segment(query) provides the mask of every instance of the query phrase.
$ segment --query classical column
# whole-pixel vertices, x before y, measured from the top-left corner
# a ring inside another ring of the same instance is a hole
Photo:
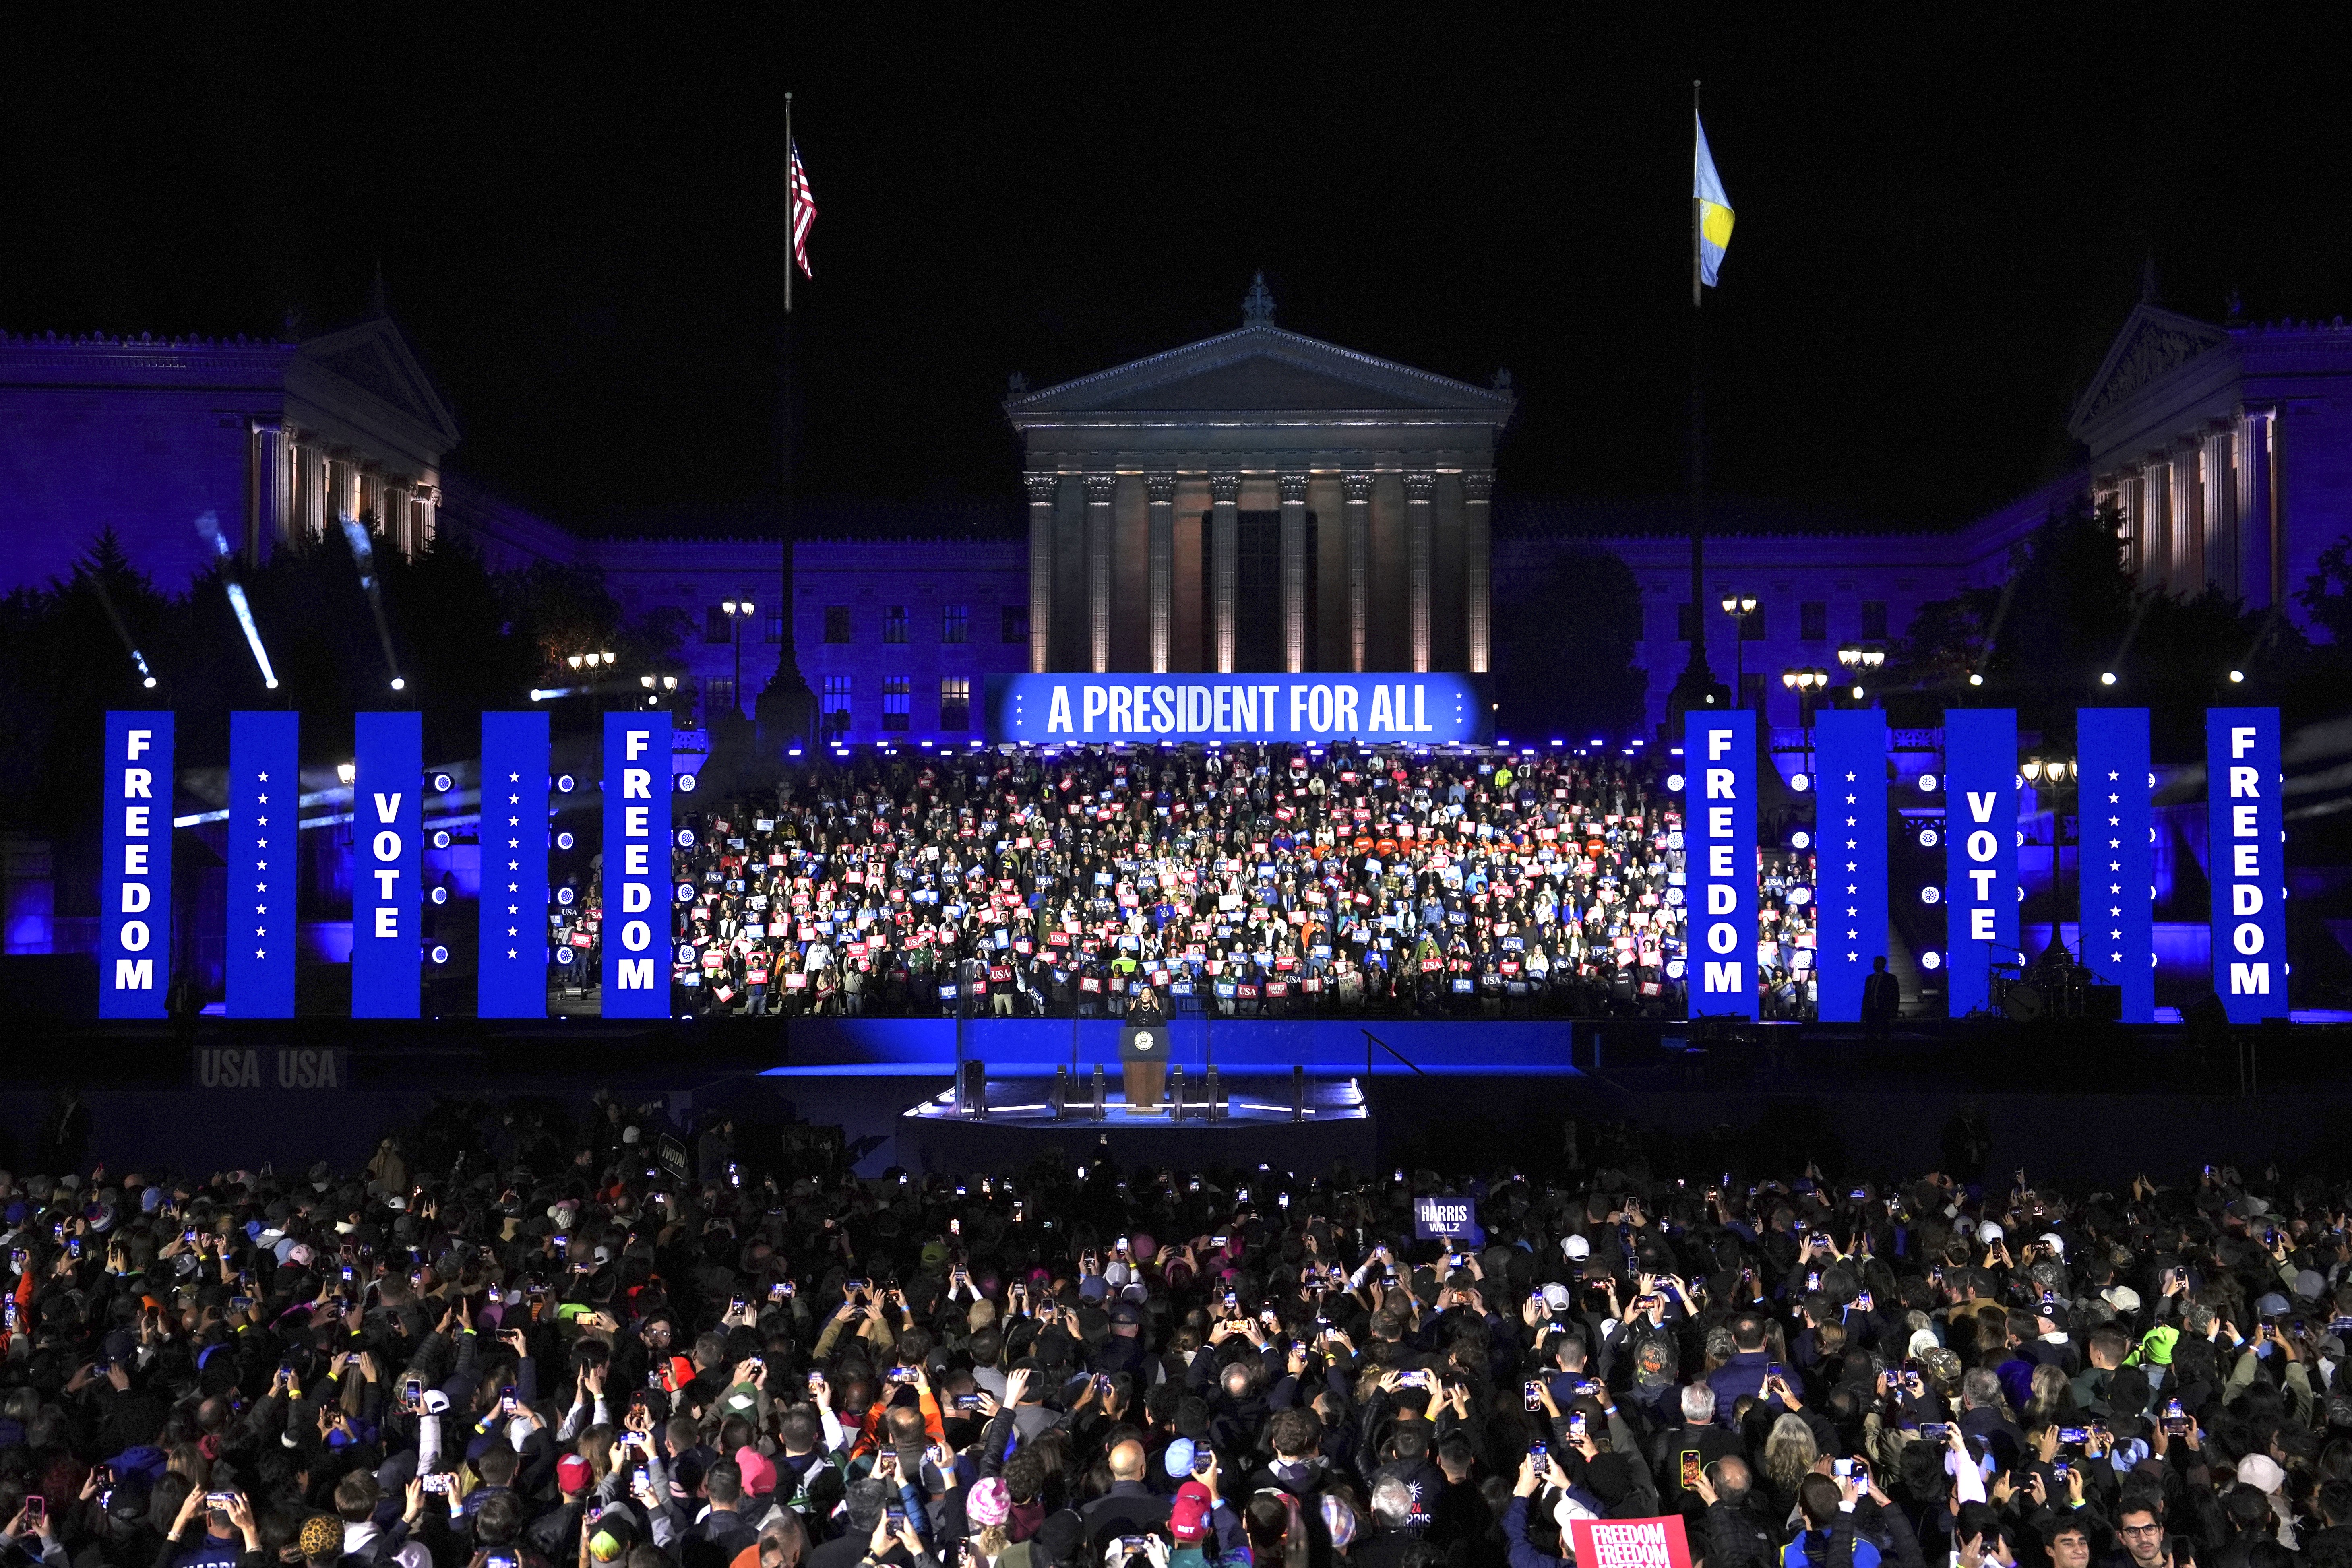
[[[2175,584],[2177,591],[2190,595],[2201,591],[2207,579],[2203,548],[2199,444],[2194,437],[2177,437],[2171,448],[2172,529],[2175,550]]]
[[[379,535],[386,534],[388,521],[383,473],[373,462],[362,462],[357,466],[355,518],[371,519],[373,531]]]
[[[283,420],[266,418],[257,421],[258,542],[272,551],[288,543],[292,521],[293,453]]]
[[[439,498],[437,487],[420,483],[413,492],[411,501],[413,536],[418,551],[429,549],[435,541],[437,530],[437,504]]]
[[[330,452],[326,464],[327,489],[325,521],[328,526],[334,526],[343,515],[357,516],[357,468],[349,457]]]
[[[1489,470],[1469,470],[1463,475],[1465,503],[1465,626],[1468,670],[1472,673],[1488,673],[1491,667],[1491,489],[1494,475]]]
[[[1061,476],[1055,472],[1031,471],[1024,474],[1030,516],[1029,668],[1034,675],[1049,670],[1053,612],[1055,513]]]
[[[329,498],[330,467],[325,451],[314,439],[300,440],[296,448],[298,510],[301,538],[306,543],[322,538],[331,510]]]
[[[390,478],[382,487],[383,524],[380,531],[391,545],[404,556],[414,557],[415,546],[411,531],[408,500],[409,488],[406,481]]]
[[[2136,576],[2147,572],[2149,560],[2147,549],[2147,520],[2143,498],[2144,489],[2139,469],[2121,470],[2116,478],[2116,491],[2125,542],[2125,563],[2127,572]]]
[[[1412,672],[1426,673],[1432,668],[1432,617],[1434,562],[1433,501],[1437,476],[1433,472],[1410,472],[1403,477],[1407,505],[1408,629]]]
[[[2234,511],[2241,592],[2249,609],[2268,609],[2273,606],[2273,565],[2277,552],[2273,510],[2272,447],[2274,426],[2272,410],[2249,408],[2239,416],[2236,444],[2236,489]]]
[[[1110,660],[1112,601],[1113,501],[1118,483],[1117,473],[1087,473],[1083,479],[1087,504],[1085,531],[1086,565],[1091,671],[1108,673]]]
[[[2173,559],[2170,464],[2158,457],[2144,458],[2141,467],[2141,497],[2147,523],[2141,533],[2146,576],[2152,578],[2152,585],[2168,590],[2172,586]]]
[[[1286,673],[1303,673],[1307,657],[1307,599],[1306,503],[1309,476],[1303,472],[1279,474],[1277,481],[1280,502],[1280,594],[1285,667]]]
[[[1178,477],[1171,472],[1148,474],[1145,479],[1148,505],[1148,594],[1150,626],[1149,647],[1151,671],[1156,674],[1169,673],[1171,664],[1174,626],[1174,500]]]
[[[2233,595],[2242,592],[2234,524],[2235,481],[2232,430],[2228,421],[2210,421],[2202,438],[2200,503],[2206,581]]]
[[[1211,476],[1212,514],[1213,633],[1216,672],[1234,673],[1237,640],[1238,522],[1237,505],[1241,479],[1237,473]]]
[[[1343,538],[1350,672],[1362,673],[1367,669],[1369,626],[1370,546],[1370,512],[1374,476],[1367,471],[1343,474]]]

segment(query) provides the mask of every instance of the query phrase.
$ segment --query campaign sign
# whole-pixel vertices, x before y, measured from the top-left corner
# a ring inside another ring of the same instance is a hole
[[[669,1014],[671,719],[667,711],[607,712],[604,745],[604,860],[602,877],[602,951],[603,1016],[660,1019]]]
[[[1688,907],[1687,984],[1691,1016],[1754,1017],[1756,1009],[1758,868],[1756,803],[1757,758],[1754,712],[1742,710],[1725,713],[1692,711],[1685,715],[1685,841]]]
[[[1483,1241],[1484,1232],[1475,1221],[1474,1200],[1467,1196],[1453,1194],[1416,1195],[1413,1200],[1413,1224],[1415,1239],[1433,1239]]]
[[[2096,975],[2121,989],[2122,1023],[2148,1024],[2154,1019],[2153,876],[2149,712],[2146,708],[2078,710],[2077,767],[2081,959]]]
[[[355,714],[355,776],[352,790],[352,1016],[356,1018],[416,1018],[421,1014],[420,962],[421,795],[423,782],[421,715],[414,711],[378,711]]]
[[[1492,711],[1486,678],[1459,674],[1186,675],[1181,677],[1060,674],[1003,674],[985,678],[985,731],[989,741],[1044,744],[1109,741],[1402,742],[1419,744],[1482,743],[1492,738]]]
[[[162,1018],[165,1016],[170,971],[172,841],[173,809],[173,715],[169,711],[109,711],[106,716],[101,847],[99,1016],[105,1018]]]
[[[546,710],[485,712],[482,716],[480,804],[481,887],[478,931],[478,1013],[480,1017],[544,1017],[546,1011],[548,953],[548,886],[550,728]]]
[[[299,715],[291,710],[240,710],[230,713],[228,866],[226,871],[226,1014],[234,1018],[283,1018],[294,1016],[299,803]]]
[[[1822,1021],[1860,1022],[1864,983],[1887,948],[1887,730],[1882,710],[1828,710],[1815,716],[1816,879],[1814,884],[1818,949],[1818,1016]]]
[[[2021,962],[2018,944],[2020,891],[2017,818],[2019,781],[2014,710],[1952,708],[1945,715],[1948,972],[1948,1015],[1956,1018],[1989,1005],[1990,963]]]
[[[2284,867],[2284,857],[2279,717],[2275,708],[2220,708],[2208,711],[2209,868],[2213,984],[2233,1024],[2288,1016]]]
[[[1682,1517],[1670,1517],[1625,1520],[1578,1519],[1571,1521],[1572,1553],[1576,1568],[1690,1568],[1691,1559]]]

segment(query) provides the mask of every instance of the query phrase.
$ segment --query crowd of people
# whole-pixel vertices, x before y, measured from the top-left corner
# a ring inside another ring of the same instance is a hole
[[[1684,1004],[1684,883],[1678,800],[1655,789],[1646,763],[1612,756],[1240,747],[976,752],[962,757],[863,755],[793,771],[772,794],[698,811],[675,867],[697,896],[676,910],[674,973],[684,1010],[767,1014],[1119,1016],[1137,986],[1157,987],[1163,1006],[1240,1017],[1400,1012],[1431,1016],[1680,1016]],[[1761,869],[1759,1004],[1764,1016],[1809,1016],[1813,998],[1810,855],[1772,851]],[[583,982],[593,971],[600,913],[594,880],[557,917],[557,948]]]
[[[691,1173],[648,1155],[664,1127],[610,1101],[581,1126],[495,1117],[383,1144],[362,1172],[79,1170],[0,1178],[9,1273],[0,1350],[0,1554],[56,1568],[1619,1568],[1622,1559],[1574,1562],[1580,1522],[1670,1520],[1703,1568],[2190,1568],[2352,1564],[2352,1390],[2336,1391],[2352,1311],[2345,1189],[2233,1168],[2064,1193],[2018,1172],[1978,1186],[1945,1174],[1611,1170],[1300,1173],[1044,1163],[1012,1173],[814,1177],[747,1168],[707,1131]],[[1416,1194],[1457,1197],[1459,1237],[1416,1237]]]

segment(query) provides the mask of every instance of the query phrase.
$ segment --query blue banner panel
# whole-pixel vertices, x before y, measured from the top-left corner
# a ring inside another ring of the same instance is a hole
[[[394,711],[356,713],[352,834],[352,1016],[415,1019],[421,1013],[421,927],[420,923],[422,745],[420,713]]]
[[[299,803],[299,715],[293,711],[240,710],[230,713],[228,867],[226,870],[226,1012],[232,1018],[282,1018],[294,1016]]]
[[[1988,1006],[1990,963],[2019,964],[2020,882],[2017,819],[2019,782],[2015,710],[1955,708],[1947,710],[1945,727],[1947,825],[1948,1008],[1953,1018]]]
[[[602,1011],[604,1017],[660,1018],[669,1016],[671,903],[670,857],[671,718],[665,710],[606,713],[604,758],[604,858],[601,892]]]
[[[2208,711],[2208,769],[2212,982],[2233,1024],[2288,1016],[2283,800],[2279,716],[2275,708],[2217,708]]]
[[[1831,709],[1815,715],[1816,879],[1818,1016],[1824,1021],[1861,1022],[1864,982],[1887,949],[1887,730],[1883,710]]]
[[[483,1017],[544,1017],[547,998],[550,728],[546,710],[485,712],[482,716],[480,851],[482,867],[479,912],[478,1015]]]
[[[2079,709],[2077,728],[2078,854],[2082,962],[2103,980],[2122,988],[2122,1023],[2147,1024],[2154,1019],[2153,891],[2150,735],[2147,709]]]
[[[99,963],[99,1016],[105,1018],[163,1018],[171,973],[172,841],[173,811],[173,716],[169,710],[108,711],[105,725]]]
[[[1753,711],[1685,714],[1685,868],[1688,889],[1686,979],[1691,1016],[1756,1016],[1758,942],[1757,753]]]
[[[1326,742],[1347,739],[1418,743],[1483,742],[1492,739],[1492,708],[1486,678],[1458,674],[1117,676],[1069,674],[987,676],[984,729],[989,741],[1034,743],[1181,741]]]

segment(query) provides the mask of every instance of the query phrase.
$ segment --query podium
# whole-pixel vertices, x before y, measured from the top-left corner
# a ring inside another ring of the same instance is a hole
[[[1129,1113],[1159,1113],[1162,1109],[1167,1068],[1168,1037],[1165,1027],[1158,1025],[1130,1025],[1121,1029],[1120,1047],[1125,1098]]]

